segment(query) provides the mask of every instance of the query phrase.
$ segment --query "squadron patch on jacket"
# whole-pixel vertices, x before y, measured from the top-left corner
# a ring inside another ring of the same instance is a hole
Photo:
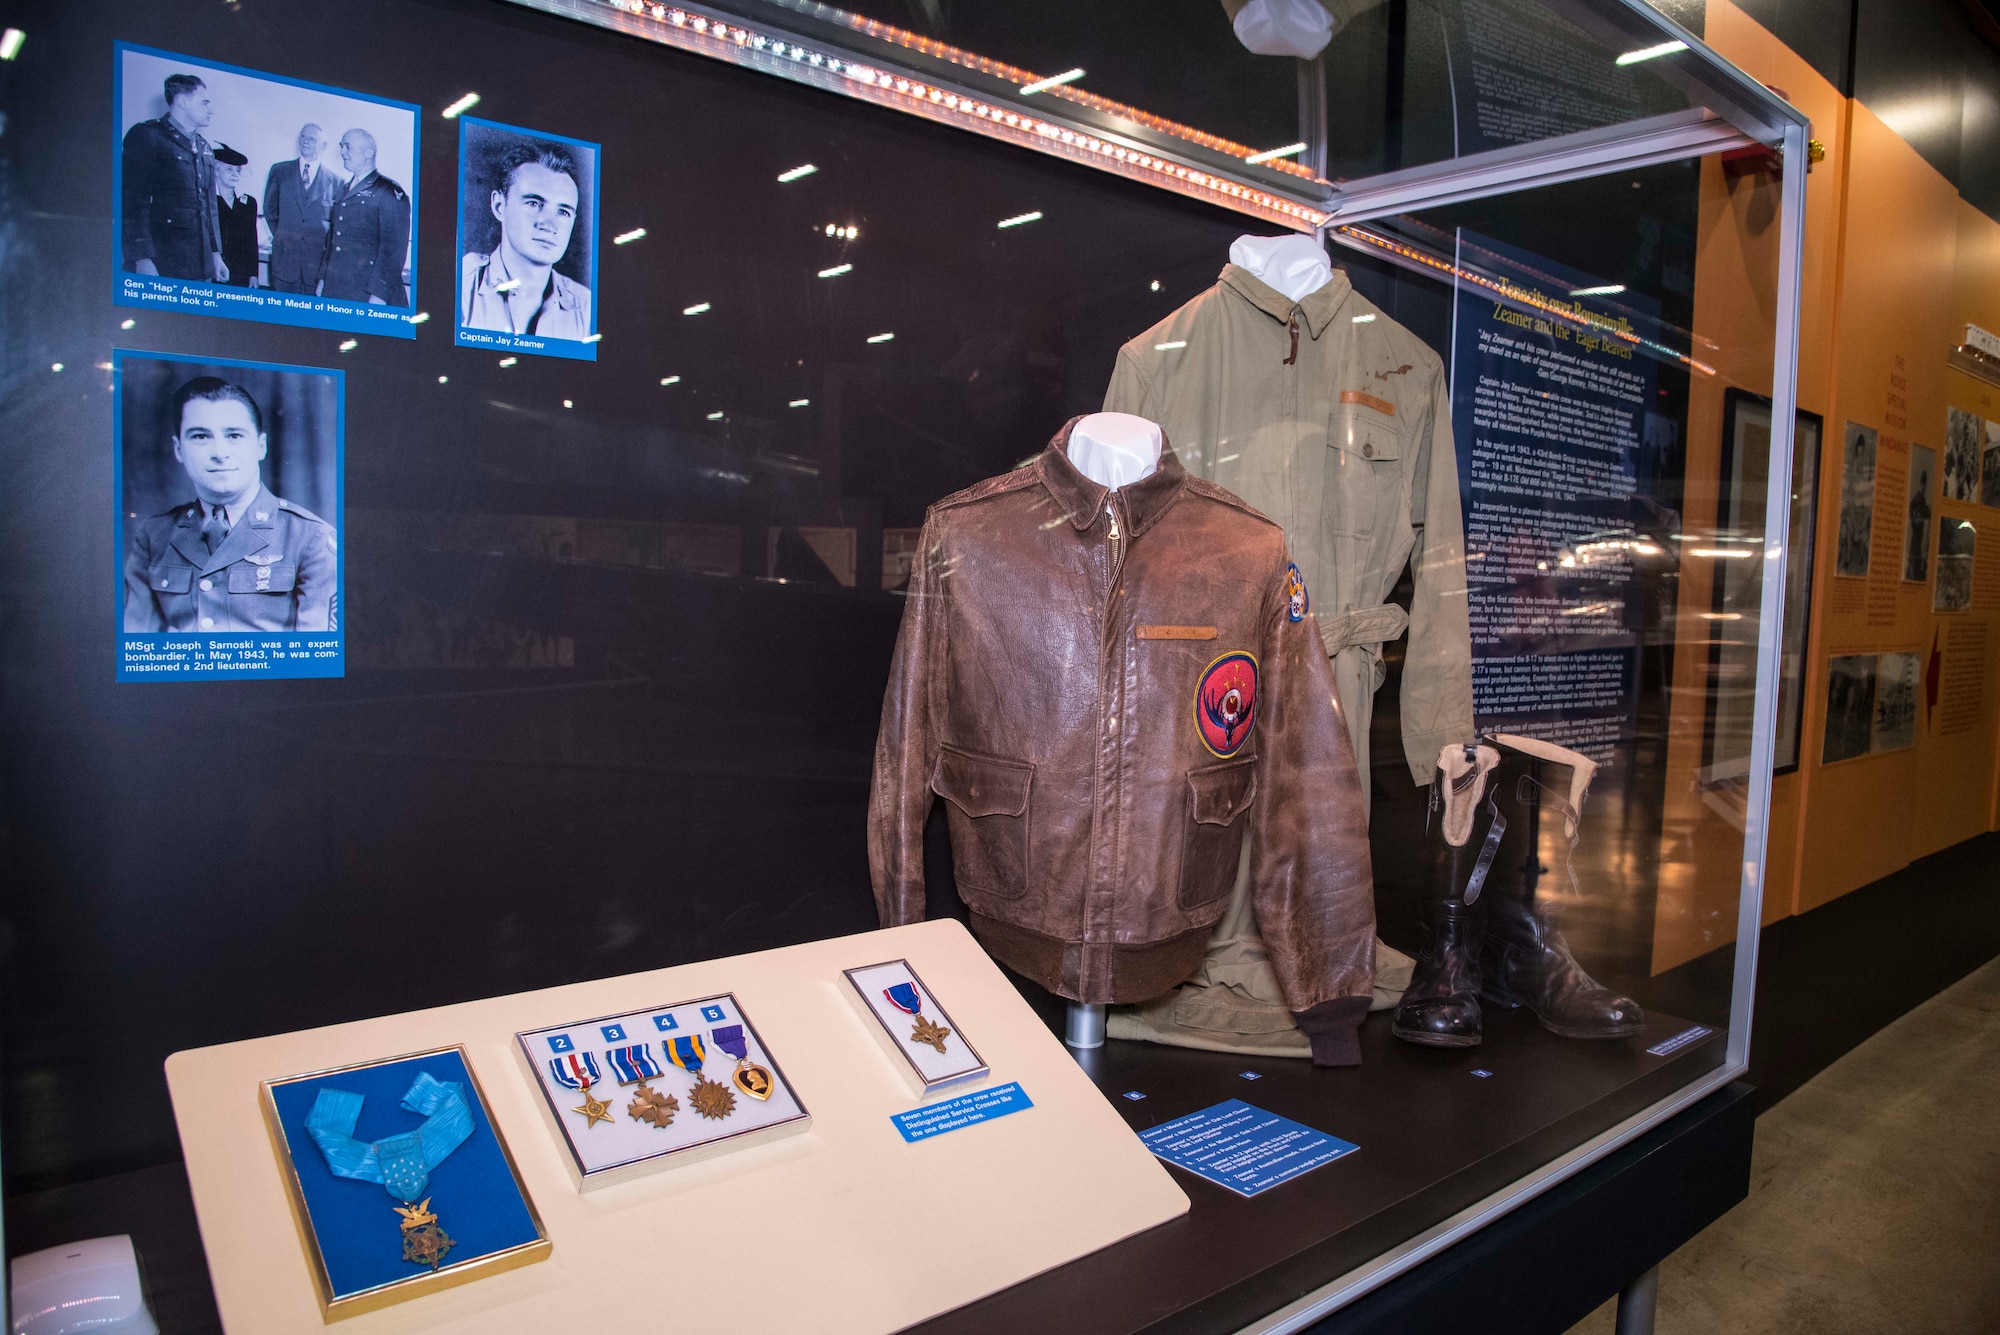
[[[1286,579],[1287,613],[1290,621],[1295,623],[1301,621],[1309,610],[1309,596],[1304,579],[1296,564],[1290,564],[1287,569]]]
[[[1249,738],[1255,718],[1258,686],[1258,667],[1256,657],[1244,651],[1232,651],[1213,660],[1202,673],[1195,692],[1194,715],[1204,746],[1216,757],[1228,759],[1240,751]]]

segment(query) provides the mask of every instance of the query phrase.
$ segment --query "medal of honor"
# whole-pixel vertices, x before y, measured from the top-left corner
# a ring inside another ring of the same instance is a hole
[[[592,1088],[601,1077],[595,1058],[588,1052],[550,1058],[549,1068],[555,1081],[563,1087],[582,1094],[584,1102],[570,1111],[586,1117],[586,1129],[594,1128],[598,1121],[612,1121],[610,1102],[594,1098]]]
[[[743,1026],[739,1024],[720,1027],[711,1031],[711,1038],[727,1053],[736,1059],[736,1066],[732,1076],[732,1082],[738,1090],[760,1101],[768,1100],[774,1088],[774,1082],[769,1070],[750,1061]]]
[[[458,1083],[438,1081],[420,1072],[399,1105],[427,1119],[415,1130],[368,1144],[353,1137],[364,1100],[362,1095],[322,1087],[306,1120],[306,1130],[321,1151],[332,1174],[339,1178],[380,1183],[401,1205],[392,1207],[401,1221],[402,1260],[436,1271],[455,1242],[442,1228],[438,1215],[430,1209],[432,1197],[426,1194],[430,1173],[473,1134],[473,1122]]]
[[[628,1106],[628,1116],[635,1120],[645,1121],[660,1129],[668,1127],[679,1108],[679,1101],[672,1094],[663,1094],[651,1088],[647,1082],[661,1077],[663,1071],[651,1056],[648,1044],[642,1043],[608,1051],[606,1055],[619,1086],[637,1085],[632,1102]]]
[[[921,1014],[922,998],[913,982],[896,983],[884,990],[884,997],[897,1009],[915,1018],[915,1026],[908,1042],[930,1045],[940,1054],[946,1053],[946,1042],[952,1031],[930,1020]]]
[[[705,1118],[718,1121],[734,1113],[736,1096],[729,1087],[702,1074],[706,1048],[698,1034],[665,1039],[666,1054],[672,1063],[695,1076],[696,1082],[690,1094],[690,1102],[695,1112]]]

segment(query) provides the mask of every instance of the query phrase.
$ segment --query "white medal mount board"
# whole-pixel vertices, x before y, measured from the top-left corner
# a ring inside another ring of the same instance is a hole
[[[538,1335],[575,1328],[581,1312],[592,1329],[651,1329],[668,1309],[677,1330],[891,1332],[965,1304],[1187,1213],[1188,1198],[959,923],[940,920],[820,942],[178,1053],[165,1066],[218,1307],[230,1335],[284,1335],[325,1330],[259,1102],[261,1081],[462,1042],[554,1247],[549,1260],[342,1320],[342,1335]],[[808,1130],[580,1194],[538,1086],[523,1069],[516,1036],[580,1017],[633,1014],[666,999],[726,994],[735,998],[813,1119]],[[908,1143],[890,1119],[918,1105],[908,1083],[844,993],[846,969],[899,958],[946,992],[953,1015],[975,1034],[994,1081],[1017,1082],[1034,1107]],[[669,1310],[648,1278],[680,1269],[701,1274],[703,1282],[675,1286]],[[910,1238],[936,1239],[913,1264]]]
[[[848,999],[869,1018],[879,1041],[908,1079],[913,1092],[929,1098],[953,1095],[983,1080],[990,1071],[962,1031],[906,959],[844,970],[852,989]]]
[[[807,1129],[811,1119],[732,995],[721,995],[570,1022],[517,1035],[518,1053],[543,1094],[548,1123],[565,1140],[574,1182],[586,1192],[632,1177]],[[698,1042],[702,1056],[693,1075],[668,1054],[675,1043]],[[728,1111],[707,1117],[693,1091],[703,1080]],[[575,1069],[584,1060],[594,1072],[587,1097]],[[740,1065],[723,1038],[732,1037],[744,1047]],[[594,1117],[587,1109],[591,1099],[611,1105]]]

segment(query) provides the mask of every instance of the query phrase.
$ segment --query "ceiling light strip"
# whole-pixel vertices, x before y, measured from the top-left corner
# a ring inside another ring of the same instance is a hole
[[[1301,230],[1315,229],[1328,219],[1327,211],[1169,159],[1132,144],[1051,121],[1028,112],[857,61],[845,56],[680,6],[640,0],[581,0],[581,7],[618,12],[617,28],[682,49],[803,79],[858,98],[1070,159]],[[941,45],[909,34],[928,55]],[[1049,90],[1052,97],[1072,90],[1065,86]],[[1244,157],[1256,150],[1236,145]],[[1015,70],[1027,82],[1034,76]]]

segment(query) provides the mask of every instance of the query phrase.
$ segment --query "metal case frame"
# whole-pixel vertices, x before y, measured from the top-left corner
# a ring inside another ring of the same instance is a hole
[[[843,969],[843,977],[849,986],[850,998],[862,1012],[872,1032],[876,1033],[883,1046],[897,1058],[923,1097],[968,1086],[991,1075],[989,1065],[946,1010],[937,995],[905,957]],[[855,974],[892,965],[901,965],[977,1063],[978,1067],[934,1081],[926,1078],[909,1054],[869,1004]]]
[[[1082,97],[1027,107],[1015,92],[1032,74],[809,0],[721,0],[704,5],[648,0],[508,0],[514,3],[726,61],[1094,167],[1303,231],[1437,278],[1440,266],[1364,225],[1371,219],[1757,145],[1774,152],[1781,172],[1770,477],[1789,478],[1792,466],[1809,122],[1805,115],[1642,0],[1542,0],[1547,8],[1609,45],[1631,49],[1677,40],[1687,50],[1654,70],[1690,97],[1690,109],[1332,185],[1305,168],[1281,170],[1247,162],[1245,148],[1112,102]],[[1767,488],[1753,732],[1726,1058],[1721,1066],[1489,1196],[1246,1328],[1272,1334],[1300,1330],[1448,1247],[1744,1074],[1748,1065],[1768,831],[1789,514],[1788,487]],[[1304,115],[1305,162],[1324,161],[1325,128]]]

